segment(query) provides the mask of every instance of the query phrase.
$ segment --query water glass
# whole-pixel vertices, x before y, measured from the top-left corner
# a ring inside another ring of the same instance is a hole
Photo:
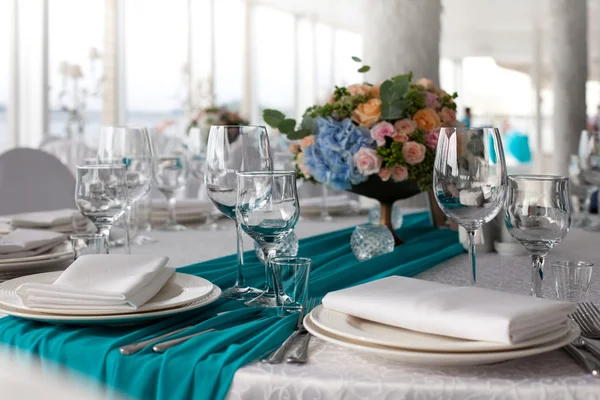
[[[354,254],[359,261],[363,261],[380,255],[392,252],[394,249],[394,237],[387,227],[383,225],[367,223],[367,224],[358,225],[353,232],[351,236],[351,248]]]
[[[74,234],[70,236],[70,238],[74,253],[74,260],[78,259],[81,255],[98,254],[108,254],[109,250],[108,243],[105,237],[101,234],[91,234]]]
[[[168,218],[166,224],[157,229],[169,231],[181,231],[187,229],[182,225],[177,223],[176,216],[176,193],[185,187],[188,175],[188,165],[186,157],[182,154],[174,154],[166,156],[157,156],[155,162],[154,175],[154,179],[156,186],[166,197],[168,204]]]
[[[558,299],[576,303],[587,301],[590,285],[593,267],[593,263],[581,261],[556,261],[552,263],[552,267],[555,283],[556,294]]]
[[[508,193],[505,206],[505,223],[509,232],[530,254],[532,261],[532,277],[531,294],[535,297],[543,297],[544,261],[549,251],[564,239],[570,229],[571,217],[568,184],[568,178],[559,176],[539,175],[515,175],[509,177]]]
[[[310,272],[311,262],[311,258],[295,257],[275,257],[270,260],[271,271],[275,288],[277,305],[278,310],[283,314],[288,313],[293,313],[301,310],[302,306],[308,299],[308,283]]]

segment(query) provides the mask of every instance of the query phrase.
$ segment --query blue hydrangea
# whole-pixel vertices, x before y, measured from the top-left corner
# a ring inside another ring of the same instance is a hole
[[[362,147],[376,148],[375,141],[369,136],[369,131],[354,124],[349,117],[339,122],[331,117],[325,118],[319,117],[317,121],[317,133],[315,139],[315,145],[304,148],[304,164],[310,173],[317,181],[325,184],[336,190],[349,190],[351,186],[366,181],[368,177],[362,176],[354,165],[353,156]]]

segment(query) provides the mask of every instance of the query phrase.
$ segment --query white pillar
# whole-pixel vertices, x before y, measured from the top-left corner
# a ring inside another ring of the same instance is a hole
[[[541,106],[542,102],[541,92],[542,86],[542,79],[544,67],[543,56],[543,33],[541,25],[541,13],[534,13],[534,26],[532,72],[532,81],[534,100],[534,144],[533,151],[534,173],[543,173],[545,169],[545,161],[542,149],[542,131],[543,123]]]
[[[371,66],[368,76],[370,81],[378,82],[398,74],[412,72],[415,79],[426,77],[439,84],[440,37],[441,25],[441,0],[416,1],[412,0],[370,0],[365,2],[363,34],[363,41],[364,45],[363,58],[364,63]]]
[[[37,147],[48,130],[48,6],[47,0],[21,0],[14,4],[16,8],[16,17],[13,33],[15,40],[12,55],[16,58],[12,63],[14,81],[12,86],[11,101],[17,101],[12,105],[13,109],[11,127],[17,146]]]
[[[189,6],[191,7],[189,25],[190,23],[189,42],[189,89],[191,97],[191,105],[195,110],[214,106],[214,67],[215,63],[214,4],[215,0],[189,0]]]
[[[19,76],[19,49],[18,4],[18,0],[11,0],[10,4],[11,8],[9,10],[10,14],[9,43],[10,49],[9,58],[10,62],[9,71],[9,98],[7,114],[8,128],[10,139],[8,144],[9,148],[17,145],[19,138],[19,92],[18,88]]]
[[[124,46],[125,38],[124,34],[125,16],[125,9],[123,0],[106,0],[105,5],[105,24],[103,62],[104,74],[102,124],[116,126],[125,124],[126,103],[125,98],[125,73],[124,69],[125,61],[125,55]]]
[[[550,47],[554,101],[553,123],[555,156],[553,158],[554,171],[545,171],[560,174],[567,174],[569,154],[577,153],[578,142],[581,130],[586,128],[586,84],[588,72],[587,65],[587,0],[574,1],[570,0],[550,0]]]
[[[243,73],[242,103],[240,112],[243,117],[250,118],[251,121],[258,119],[258,110],[254,110],[254,96],[252,84],[254,65],[252,57],[252,39],[253,5],[253,0],[244,0],[244,19],[243,56],[243,64],[244,68]]]

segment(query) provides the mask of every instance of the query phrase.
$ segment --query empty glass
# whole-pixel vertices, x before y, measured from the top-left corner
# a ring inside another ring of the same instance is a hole
[[[238,263],[236,281],[234,286],[224,291],[222,297],[231,299],[246,300],[256,297],[261,291],[247,285],[243,273],[243,251],[242,232],[235,215],[235,210],[237,199],[237,172],[248,171],[272,170],[271,150],[266,129],[261,126],[212,126],[209,135],[205,173],[205,182],[208,194],[214,205],[226,216],[236,222],[237,246]]]
[[[75,196],[76,205],[81,213],[92,221],[99,231],[106,239],[108,243],[110,233],[110,229],[116,220],[124,214],[128,199],[126,181],[126,170],[124,165],[110,164],[103,164],[99,165],[77,165],[77,174]]]
[[[155,158],[154,178],[156,186],[166,197],[168,205],[168,215],[167,222],[162,226],[157,229],[168,231],[181,231],[187,229],[182,225],[177,223],[176,216],[176,193],[180,190],[184,188],[187,181],[188,173],[188,166],[186,156],[182,154],[173,154],[171,155],[160,155]]]
[[[301,310],[303,305],[308,299],[308,283],[310,272],[311,262],[311,258],[295,257],[275,257],[270,260],[270,264],[273,275],[273,279],[275,287],[277,306],[283,313],[293,313]]]
[[[469,277],[470,283],[474,285],[476,280],[475,232],[484,224],[494,219],[501,209],[505,198],[507,182],[507,176],[501,136],[497,128],[441,128],[439,136],[433,174],[433,189],[436,200],[444,214],[467,231],[468,237],[471,273]]]
[[[278,245],[294,228],[298,220],[300,211],[296,188],[296,171],[253,171],[238,173],[236,217],[242,229],[246,233],[259,244],[263,252],[265,260],[265,288],[261,295],[245,304],[255,306],[272,307],[276,306],[276,298],[270,272],[270,259],[274,257]]]
[[[589,292],[591,279],[593,268],[593,263],[581,261],[556,261],[552,263],[552,268],[555,281],[555,288],[558,299],[578,303],[587,301]]]
[[[109,250],[108,243],[102,234],[94,234],[90,233],[88,234],[74,234],[70,236],[71,243],[73,248],[75,260],[83,255],[94,254],[108,254]]]
[[[531,175],[515,175],[509,177],[508,191],[505,207],[505,223],[509,232],[529,253],[533,263],[531,294],[536,297],[543,297],[544,261],[549,251],[565,237],[569,230],[571,221],[571,215],[569,201],[568,178],[559,176]]]

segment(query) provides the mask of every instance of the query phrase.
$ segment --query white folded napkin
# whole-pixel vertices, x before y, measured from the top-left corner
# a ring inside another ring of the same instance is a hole
[[[85,218],[79,211],[72,209],[62,209],[57,210],[34,212],[13,215],[10,219],[13,228],[25,227],[46,228],[50,228],[54,226],[72,225],[74,219],[76,220],[84,220]]]
[[[540,336],[556,329],[567,321],[567,316],[575,311],[575,304],[474,287],[457,287],[411,278],[393,276],[327,294],[323,299],[323,307],[368,320],[421,332],[473,340],[505,343],[509,344],[516,343]]]
[[[66,235],[56,232],[48,230],[26,229],[16,229],[7,235],[0,238],[0,259],[28,257],[43,253],[66,240]]]
[[[34,308],[92,310],[108,309],[113,310],[133,310],[140,307],[157,294],[174,272],[173,268],[164,267],[168,261],[168,257],[162,257],[142,255],[114,255],[86,255],[82,256],[69,266],[53,284],[29,283],[21,285],[17,290],[17,294],[24,306]]]

